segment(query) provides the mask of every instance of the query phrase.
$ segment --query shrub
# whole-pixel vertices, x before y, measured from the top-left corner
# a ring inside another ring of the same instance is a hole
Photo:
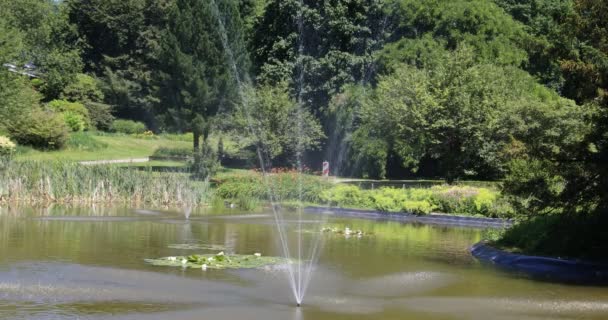
[[[295,170],[284,170],[281,172],[274,173],[265,177],[261,173],[255,172],[228,176],[218,183],[216,194],[225,199],[238,199],[243,196],[256,198],[262,201],[268,201],[272,195],[274,201],[302,200],[302,201],[318,203],[323,202],[321,195],[329,189],[330,184],[317,176],[312,176],[304,174],[300,176]]]
[[[144,123],[135,121],[129,120],[118,119],[113,121],[111,127],[111,131],[114,132],[128,134],[140,134],[146,132],[146,127]]]
[[[408,213],[412,213],[418,215],[425,215],[431,213],[434,208],[432,204],[427,201],[403,201],[402,204],[401,210]]]
[[[74,81],[66,86],[61,94],[61,98],[71,101],[89,102],[94,101],[102,101],[104,97],[103,93],[99,87],[96,79],[92,77],[85,74],[77,74]]]
[[[10,137],[20,144],[25,145],[29,145],[41,149],[59,149],[63,147],[67,140],[67,133],[68,129],[62,115],[38,109],[29,114],[18,119],[9,127]]]
[[[331,205],[342,207],[374,209],[386,212],[404,212],[418,214],[427,214],[435,210],[451,214],[480,215],[494,217],[510,217],[514,215],[513,208],[509,206],[505,199],[499,196],[498,192],[490,189],[456,186],[442,186],[430,188],[382,188],[374,190],[364,190],[352,185],[337,185],[323,193],[322,200],[327,202]]]
[[[3,136],[0,136],[0,157],[9,157],[14,154],[16,149],[16,145],[8,138]]]
[[[63,114],[64,120],[68,128],[73,132],[77,132],[84,131],[86,127],[85,121],[84,120],[81,115],[75,113],[71,111],[67,111],[62,113]]]
[[[76,132],[85,130],[90,127],[91,122],[88,110],[83,104],[79,103],[71,102],[64,100],[54,100],[48,103],[48,107],[52,110],[56,112],[64,114],[64,118],[68,126],[72,131]]]
[[[364,208],[370,208],[373,204],[373,199],[368,196],[365,192],[358,187],[353,185],[341,184],[323,192],[321,199],[333,206],[345,207]]]
[[[376,193],[372,195],[374,203],[374,208],[379,211],[388,212],[395,211],[399,211],[400,209],[397,204],[395,200],[389,196],[380,193]]]
[[[89,112],[89,116],[91,121],[91,125],[99,130],[106,131],[110,130],[112,124],[115,119],[112,113],[112,107],[106,104],[93,102],[89,102],[85,104],[85,106]]]
[[[220,166],[219,161],[216,154],[208,144],[205,144],[199,154],[194,154],[194,159],[191,165],[192,174],[193,178],[203,180],[208,178],[214,175],[218,171]]]
[[[156,149],[152,155],[154,157],[174,157],[185,158],[192,157],[193,153],[193,152],[192,148],[172,148],[162,147],[157,149]]]

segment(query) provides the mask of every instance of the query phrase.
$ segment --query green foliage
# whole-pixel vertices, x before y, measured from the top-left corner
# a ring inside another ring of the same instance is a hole
[[[161,115],[161,119],[165,128],[181,130],[191,130],[194,135],[194,148],[198,148],[198,141],[201,134],[201,119],[206,122],[219,111],[228,110],[238,102],[239,95],[237,93],[237,78],[229,64],[234,63],[237,70],[244,73],[247,68],[247,58],[244,48],[242,24],[235,1],[178,0],[172,3],[168,15],[167,26],[163,32],[160,45],[161,71],[158,75],[161,99],[157,113]],[[221,40],[225,36],[233,61],[229,61],[227,52]],[[207,131],[211,128],[207,126]]]
[[[24,49],[21,53],[23,62],[32,62],[36,67],[35,72],[40,74],[43,81],[40,87],[46,101],[58,98],[63,89],[74,80],[76,75],[82,68],[76,30],[68,21],[66,7],[64,2],[29,0],[15,1],[1,0],[0,5],[4,10],[6,14],[3,18],[15,29],[20,31],[22,36]]]
[[[209,178],[215,174],[219,170],[220,166],[219,160],[215,151],[208,144],[204,144],[200,151],[194,153],[194,158],[190,167],[192,173],[192,177],[195,179],[204,180]]]
[[[608,248],[608,234],[605,229],[607,219],[605,215],[570,215],[555,214],[544,216],[540,216],[525,220],[508,229],[494,244],[502,248],[530,254],[566,258],[579,258],[600,261],[606,261],[605,253]]]
[[[464,44],[472,48],[475,53],[475,59],[479,62],[490,62],[497,65],[521,66],[527,57],[526,52],[522,48],[527,36],[522,25],[516,21],[495,4],[489,1],[477,0],[397,0],[391,11],[397,23],[393,32],[393,37],[399,36],[404,38],[396,43],[389,46],[389,50],[394,52],[390,55],[399,61],[410,63],[433,59],[437,50],[442,47],[452,50]],[[422,43],[410,40],[423,38]],[[395,55],[395,49],[404,53]],[[431,36],[438,44],[430,42]]]
[[[78,132],[83,131],[86,129],[86,125],[84,120],[80,114],[75,113],[71,111],[67,111],[62,113],[66,124],[69,129],[73,132]]]
[[[107,148],[108,144],[104,142],[98,141],[92,134],[85,132],[74,132],[69,135],[66,145],[69,149],[73,149],[87,151],[92,151],[101,150]]]
[[[27,116],[34,110],[38,109],[41,95],[31,88],[27,83],[25,79],[9,72],[4,68],[0,68],[0,130],[7,130],[11,125],[12,127],[17,119]]]
[[[251,88],[247,93],[246,104],[240,108],[236,121],[244,137],[253,135],[252,144],[262,152],[268,161],[278,160],[279,162],[286,163],[285,159],[291,159],[298,153],[317,149],[324,134],[318,120],[306,109],[302,110],[294,100],[290,98],[286,84],[282,83],[275,86],[265,86],[255,89]]]
[[[85,106],[88,111],[90,120],[92,126],[99,130],[105,131],[109,131],[115,118],[112,114],[113,108],[109,105],[101,103],[93,102],[86,102]]]
[[[282,201],[300,201],[318,203],[322,203],[322,193],[329,188],[330,184],[320,177],[303,174],[298,174],[297,171],[289,170],[277,169],[273,174],[265,176],[257,172],[251,172],[229,175],[220,179],[217,183],[216,195],[226,199],[244,199],[251,198],[263,201],[267,201],[272,200],[277,202]]]
[[[63,116],[52,112],[35,109],[30,114],[21,117],[14,121],[9,128],[11,138],[20,144],[32,146],[36,148],[45,150],[50,149],[61,149],[65,144],[67,140],[67,129]]]
[[[159,41],[168,18],[168,8],[173,0],[148,1],[144,0],[73,0],[65,2],[68,9],[68,16],[70,23],[74,24],[80,36],[80,41],[83,45],[82,55],[87,71],[93,72],[100,81],[100,85],[105,97],[105,103],[113,106],[117,116],[140,120],[144,120],[153,110],[154,105],[158,102],[157,86],[154,80],[159,68]],[[103,102],[96,99],[94,102]]]
[[[75,78],[75,81],[67,85],[63,90],[61,94],[61,99],[67,100],[73,102],[87,103],[92,102],[102,102],[104,97],[103,93],[99,87],[96,79],[86,74],[78,73]]]
[[[402,204],[401,210],[405,212],[409,212],[414,214],[417,215],[425,215],[430,213],[436,208],[432,204],[426,201],[403,201]]]
[[[251,44],[255,70],[261,82],[272,85],[288,80],[293,89],[300,94],[303,102],[315,115],[322,118],[332,95],[339,92],[345,84],[370,81],[373,74],[373,51],[382,45],[385,35],[386,20],[383,10],[383,1],[369,0],[308,0],[304,1],[294,0],[268,0],[264,12],[255,23]]]
[[[206,254],[185,256],[167,257],[156,259],[146,259],[145,261],[150,264],[157,266],[168,266],[185,268],[210,269],[239,269],[258,268],[269,265],[282,264],[289,263],[286,259],[278,257],[269,257],[258,255],[226,255],[222,252],[215,254]]]
[[[163,147],[156,149],[152,155],[154,157],[170,157],[185,158],[192,157],[193,153],[191,148],[176,148]]]
[[[500,195],[495,191],[483,188],[477,188],[453,186],[451,187],[433,187],[432,190],[431,202],[441,209],[445,212],[460,214],[468,214],[473,215],[477,214],[487,216],[509,217],[512,211],[504,212],[497,212],[493,209],[500,208],[495,206]]]
[[[0,136],[0,158],[7,158],[11,156],[15,153],[16,149],[16,145],[8,138],[3,136]]]
[[[322,193],[322,199],[333,206],[352,208],[374,209],[385,212],[402,212],[418,214],[428,214],[435,211],[451,214],[466,215],[479,215],[491,217],[512,217],[514,212],[504,201],[496,191],[485,188],[477,188],[462,186],[440,186],[429,188],[407,188],[403,189],[391,188],[383,188],[372,190],[362,190],[354,185],[336,185]]]
[[[75,102],[70,102],[66,100],[54,100],[49,102],[47,106],[52,110],[63,115],[67,126],[74,132],[84,131],[90,127],[91,120],[90,119],[88,110],[83,104]]]
[[[127,134],[141,134],[146,131],[146,127],[144,123],[130,120],[117,119],[113,121],[109,131],[120,133]]]
[[[322,196],[324,201],[328,201],[332,205],[343,207],[368,208],[373,206],[373,202],[365,191],[356,186],[352,185],[344,184],[340,184],[324,192]]]
[[[462,47],[455,51],[447,54],[435,64],[419,67],[404,65],[397,68],[393,74],[381,77],[372,97],[365,100],[360,112],[361,124],[354,136],[353,153],[368,153],[369,147],[374,148],[374,141],[383,140],[402,161],[404,167],[416,170],[422,160],[431,159],[438,163],[440,172],[450,182],[467,176],[500,177],[506,172],[506,162],[503,152],[513,138],[533,143],[540,148],[552,148],[561,140],[576,140],[582,126],[582,114],[570,101],[559,98],[557,94],[536,83],[532,77],[515,68],[476,63],[470,47]]]
[[[179,173],[156,172],[127,169],[116,166],[85,166],[74,162],[32,161],[12,161],[6,171],[0,172],[0,200],[12,202],[22,202],[30,204],[70,203],[77,204],[106,204],[119,203],[135,205],[144,204],[153,206],[176,205],[190,205],[197,206],[206,203],[210,194],[207,184],[189,180]]]

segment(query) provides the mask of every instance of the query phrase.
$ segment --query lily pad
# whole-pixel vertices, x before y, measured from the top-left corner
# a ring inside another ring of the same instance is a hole
[[[184,244],[174,244],[168,245],[168,248],[174,249],[187,250],[208,250],[219,251],[226,250],[226,246],[221,245],[207,244],[190,244],[186,243]]]
[[[146,262],[155,266],[165,266],[189,268],[208,269],[243,269],[258,268],[269,265],[284,264],[288,263],[288,260],[280,257],[263,256],[258,253],[250,255],[226,255],[222,252],[215,254],[198,254],[186,256],[163,257],[156,259],[145,259]]]
[[[351,237],[351,236],[360,238],[360,237],[373,235],[373,233],[365,232],[361,230],[354,230],[347,227],[343,229],[338,228],[334,227],[326,227],[321,230],[324,233],[342,235],[346,237]]]

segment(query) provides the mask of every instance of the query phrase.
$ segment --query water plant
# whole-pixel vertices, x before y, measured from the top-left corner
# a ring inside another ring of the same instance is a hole
[[[172,256],[155,259],[145,259],[146,263],[156,266],[164,266],[188,268],[203,269],[245,269],[258,268],[270,265],[274,265],[288,263],[288,260],[280,257],[264,256],[259,253],[255,253],[250,255],[244,255],[234,254],[228,255],[221,252],[216,254],[195,254],[187,256]]]
[[[500,195],[499,191],[488,188],[481,188],[466,186],[435,186],[431,188],[392,188],[388,187],[371,190],[365,190],[353,185],[344,184],[335,186],[322,192],[322,198],[328,205],[348,208],[371,209],[386,212],[402,212],[420,215],[436,212],[465,215],[477,215],[493,217],[510,217],[514,215],[513,210]]]
[[[7,169],[0,172],[0,202],[19,202],[33,204],[69,203],[79,204],[112,203],[146,204],[159,206],[185,204],[196,206],[205,204],[210,196],[210,191],[206,182],[189,180],[186,175],[180,173],[160,172],[154,172],[150,170],[134,170],[112,166],[86,166],[71,162],[14,161],[8,164]]]

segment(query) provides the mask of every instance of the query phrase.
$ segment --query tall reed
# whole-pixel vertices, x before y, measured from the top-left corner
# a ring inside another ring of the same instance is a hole
[[[66,203],[84,204],[105,203],[123,203],[157,205],[189,205],[196,206],[206,203],[210,195],[209,183],[190,180],[188,175],[182,173],[154,172],[150,170],[136,170],[114,166],[86,166],[71,162],[25,161],[23,162],[10,162],[0,173],[0,202],[23,202],[31,204]]]

